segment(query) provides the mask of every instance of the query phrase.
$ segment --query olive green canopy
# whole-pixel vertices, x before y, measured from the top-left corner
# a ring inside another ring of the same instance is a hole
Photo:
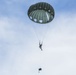
[[[53,7],[49,4],[44,2],[41,2],[37,3],[33,5],[32,4],[28,10],[28,15],[31,20],[37,23],[44,24],[52,21],[53,19],[55,14],[54,11]]]

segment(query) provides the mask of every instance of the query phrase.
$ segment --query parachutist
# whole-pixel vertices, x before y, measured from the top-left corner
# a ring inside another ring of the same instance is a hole
[[[40,72],[42,69],[43,68],[39,68],[38,70],[39,74]]]
[[[40,51],[44,50],[42,48],[42,44],[43,43],[39,42],[39,48],[42,50]]]

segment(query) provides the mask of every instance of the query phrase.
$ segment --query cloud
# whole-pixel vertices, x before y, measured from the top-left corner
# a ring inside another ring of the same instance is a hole
[[[29,26],[26,27],[24,23],[14,18],[14,19],[9,18],[5,17],[1,17],[3,18],[0,18],[0,74],[3,75],[1,74],[5,75],[6,73],[6,75],[18,73],[17,74],[19,73],[20,74],[19,70],[22,71],[20,70],[24,67],[23,65],[21,66],[20,64],[20,62],[25,64],[24,65],[28,67],[27,64],[27,62],[23,62],[23,60],[26,61],[24,60],[25,54],[26,56],[29,50],[27,49],[31,46],[28,46],[29,41],[28,43],[28,41],[30,34],[27,33],[29,33],[31,29],[30,28]],[[19,64],[22,68],[20,69],[19,68],[18,70]],[[23,54],[24,51],[24,56]],[[20,61],[22,60],[22,62]],[[17,67],[17,71],[16,69]],[[29,32],[28,31],[29,29]]]
[[[65,51],[66,49],[65,48],[68,48],[69,51],[69,49],[73,48],[75,50],[76,49],[75,44],[76,46],[76,38],[75,40],[76,36],[76,29],[75,31],[76,26],[75,23],[76,25],[75,19],[76,21],[76,15],[70,15],[72,14],[67,15],[63,14],[64,15],[61,14],[60,16],[56,16],[56,17],[52,23],[50,24],[51,28],[49,32],[48,33],[48,37],[45,37],[51,40],[48,41],[47,39],[47,44],[48,42],[49,44],[50,49],[51,47],[56,48],[57,46],[59,50],[63,50],[62,49]],[[57,17],[58,17],[58,18],[57,19]],[[49,36],[49,34],[50,34],[50,35]],[[49,42],[50,42],[51,43],[49,43]],[[72,48],[70,48],[70,47],[71,47]],[[59,48],[60,48],[61,49],[59,49]],[[62,48],[62,47],[63,47],[63,48]]]
[[[38,47],[38,42],[36,38],[34,30],[30,27],[34,24],[32,22],[26,23],[25,23],[23,19],[23,21],[15,17],[16,18],[2,17],[0,19],[0,75],[25,75],[38,74],[38,68],[41,67],[42,67],[42,72],[40,73],[45,75],[47,74],[58,75],[60,74],[65,75],[70,74],[68,75],[76,74],[75,70],[76,64],[75,66],[76,60],[75,61],[76,55],[76,22],[76,15],[65,13],[63,13],[61,14],[56,15],[54,20],[51,23],[47,24],[51,26],[50,27],[43,43],[43,49],[44,51],[42,53]]]
[[[33,74],[34,75],[38,74],[38,68],[41,67],[42,67],[42,71],[41,74],[46,75],[48,74],[53,75],[76,75],[75,69],[76,65],[76,29],[76,16],[75,12],[66,13],[66,12],[67,11],[61,12],[61,8],[63,11],[63,7],[65,11],[65,8],[68,2],[68,4],[67,8],[72,7],[70,8],[75,8],[75,1],[73,0],[71,4],[69,3],[72,1],[62,1],[62,4],[60,0],[53,0],[51,1],[47,0],[43,0],[50,3],[54,6],[56,14],[55,17],[55,18],[51,23],[47,24],[51,26],[50,27],[46,36],[43,42],[43,51],[42,53],[38,47],[38,41],[34,31],[31,27],[32,27],[34,23],[29,20],[29,21],[24,12],[26,11],[27,13],[27,10],[31,4],[38,2],[40,1],[38,1],[18,0],[6,0],[8,1],[2,0],[4,1],[0,2],[0,8],[1,13],[0,22],[0,75],[29,75]],[[72,10],[70,9],[69,9],[70,11]],[[56,11],[58,10],[59,12]],[[5,16],[6,13],[6,18]],[[59,4],[60,2],[60,6]],[[74,7],[73,5],[74,3]],[[10,16],[11,14],[11,18]]]

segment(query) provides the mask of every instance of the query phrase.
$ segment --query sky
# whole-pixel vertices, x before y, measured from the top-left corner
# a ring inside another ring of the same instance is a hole
[[[0,0],[0,75],[76,75],[76,0],[40,0]],[[44,26],[49,29],[48,30],[49,31],[42,29],[36,27],[36,29],[34,28],[34,24],[35,26],[37,25],[38,27],[38,24],[33,22],[28,18],[27,14],[28,8],[29,10],[30,5],[37,3],[38,2],[46,2],[52,5],[55,11],[55,17],[52,22],[51,22]],[[43,51],[40,50],[38,46],[39,46],[39,37],[44,37],[42,36],[41,35],[36,33],[35,30],[36,30],[40,32],[46,33],[45,39],[43,41]],[[42,70],[39,74],[38,72],[38,68],[42,67]],[[47,33],[45,32],[47,31]]]

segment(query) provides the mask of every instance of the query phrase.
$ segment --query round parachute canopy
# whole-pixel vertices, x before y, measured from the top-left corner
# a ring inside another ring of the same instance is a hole
[[[28,10],[28,15],[31,20],[37,23],[43,24],[51,22],[54,18],[54,14],[55,15],[53,7],[49,4],[44,2],[41,2],[37,3],[33,5],[30,6]]]

